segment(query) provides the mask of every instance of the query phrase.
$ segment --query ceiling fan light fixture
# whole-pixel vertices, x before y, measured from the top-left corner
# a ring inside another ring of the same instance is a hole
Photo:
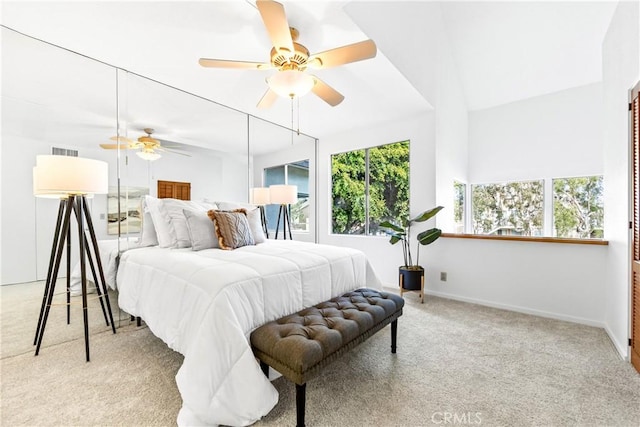
[[[300,97],[306,94],[311,90],[315,83],[315,82],[312,76],[298,70],[285,70],[277,73],[273,76],[267,79],[268,84],[271,89],[280,96],[289,98]]]
[[[137,155],[141,158],[148,161],[154,161],[162,157],[161,156],[161,155],[157,153],[152,150],[141,150],[136,152]]]

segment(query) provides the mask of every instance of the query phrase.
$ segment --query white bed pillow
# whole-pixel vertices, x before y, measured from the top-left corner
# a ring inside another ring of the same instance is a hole
[[[206,211],[184,209],[183,211],[186,221],[189,233],[192,250],[196,251],[211,248],[219,248],[219,244],[217,235],[215,229],[214,221],[210,219]]]
[[[255,208],[247,211],[247,217],[249,224],[254,240],[255,244],[263,243],[267,240],[263,230],[262,225],[261,217],[259,208]]]
[[[266,242],[266,238],[262,226],[259,207],[249,203],[229,201],[217,201],[216,204],[219,210],[232,211],[238,209],[245,209],[247,213],[247,217],[255,243],[257,244]]]
[[[138,247],[158,246],[158,240],[156,231],[149,208],[146,202],[146,197],[141,199],[141,203],[142,221],[140,235],[138,241]]]
[[[150,196],[145,196],[145,201],[147,205],[156,231],[158,243],[159,247],[172,248],[181,248],[190,247],[191,243],[183,209],[206,211],[215,208],[215,205],[202,202],[188,201],[168,198],[160,199]]]
[[[167,198],[161,200],[161,208],[165,211],[166,215],[169,219],[169,227],[171,235],[171,247],[178,248],[186,248],[191,246],[191,241],[184,211],[185,209],[193,211],[204,211],[205,213],[209,210],[214,209],[214,205],[201,202],[189,201]]]
[[[164,209],[162,207],[162,200],[148,195],[145,198],[145,202],[149,210],[157,236],[158,245],[165,248],[169,247],[173,247],[176,243],[175,231],[170,226],[170,220]]]

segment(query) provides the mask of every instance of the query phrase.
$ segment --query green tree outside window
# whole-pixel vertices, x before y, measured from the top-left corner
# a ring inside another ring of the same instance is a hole
[[[409,140],[370,148],[332,155],[332,232],[338,234],[354,234],[387,235],[379,228],[379,224],[384,221],[397,221],[407,217],[409,213]]]
[[[587,177],[553,179],[554,236],[558,237],[579,238],[603,238],[604,209],[603,196],[603,176],[589,176]]]

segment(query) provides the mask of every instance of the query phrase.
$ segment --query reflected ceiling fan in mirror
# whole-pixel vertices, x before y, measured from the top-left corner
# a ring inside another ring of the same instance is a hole
[[[160,152],[166,152],[190,157],[190,155],[176,150],[172,147],[160,144],[163,142],[166,143],[170,141],[166,141],[151,137],[155,130],[151,128],[146,128],[142,130],[147,134],[140,137],[135,141],[125,137],[117,136],[111,137],[110,139],[120,143],[112,144],[100,144],[101,147],[105,149],[128,149],[137,150],[136,154],[144,160],[153,161],[159,159],[161,156]]]
[[[324,69],[376,57],[377,49],[375,44],[371,39],[314,54],[310,54],[306,47],[297,42],[299,31],[289,26],[283,5],[273,0],[257,0],[256,4],[273,45],[270,54],[270,62],[266,63],[203,58],[198,61],[202,67],[263,70],[275,68],[279,72],[266,80],[269,87],[256,106],[260,108],[267,108],[271,106],[278,96],[293,98],[302,96],[311,91],[333,107],[343,102],[344,96],[316,76],[306,73],[307,68]]]

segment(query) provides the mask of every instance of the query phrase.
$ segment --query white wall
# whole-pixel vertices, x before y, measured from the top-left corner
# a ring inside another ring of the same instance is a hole
[[[446,37],[446,32],[442,28],[440,33],[436,92],[437,96],[435,104],[436,124],[435,130],[436,146],[436,204],[445,207],[437,216],[436,221],[438,227],[445,231],[451,232],[455,231],[454,210],[454,194],[453,181],[468,183],[468,114],[462,85],[459,79],[458,71],[452,56],[449,42]]]
[[[604,135],[604,147],[603,152],[605,179],[605,237],[610,242],[604,283],[605,291],[605,320],[607,330],[618,350],[624,357],[628,357],[628,352],[630,292],[630,241],[628,223],[631,217],[629,212],[630,176],[630,149],[628,131],[629,122],[628,103],[628,92],[640,79],[640,7],[638,2],[619,2],[604,40],[602,49],[603,67]]]
[[[607,246],[467,239],[457,238],[442,238],[425,250],[425,260],[429,260],[425,281],[427,293],[516,311],[604,327],[604,310],[603,303]],[[447,282],[440,281],[440,272],[447,272]]]
[[[597,83],[520,101],[488,109],[471,111],[469,115],[469,178],[472,183],[483,183],[603,174],[602,149],[602,97],[601,84]]]
[[[124,182],[128,185],[141,186],[149,186],[151,195],[157,195],[157,180],[191,182],[191,200],[224,200],[247,201],[248,175],[248,164],[247,155],[238,155],[206,150],[198,150],[191,158],[173,154],[164,154],[162,158],[149,164],[135,155],[130,155],[129,179]],[[150,180],[139,175],[147,173],[148,169],[150,173]]]

